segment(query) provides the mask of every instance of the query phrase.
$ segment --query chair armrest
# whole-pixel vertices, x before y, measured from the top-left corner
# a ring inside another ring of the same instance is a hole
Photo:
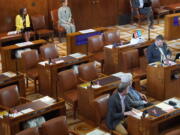
[[[31,102],[31,100],[29,100],[23,97],[20,97],[20,102],[23,103]]]
[[[0,104],[0,109],[1,109],[9,111],[11,110],[11,108],[1,105]]]
[[[73,135],[80,135],[74,131],[70,130],[68,132]]]

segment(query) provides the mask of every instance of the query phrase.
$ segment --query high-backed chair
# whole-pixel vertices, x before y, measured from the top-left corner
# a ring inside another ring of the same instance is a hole
[[[59,73],[58,74],[58,93],[60,97],[62,97],[68,102],[72,104],[73,104],[73,109],[74,113],[73,114],[74,118],[76,118],[77,104],[78,98],[78,94],[79,90],[77,88],[78,83],[78,79],[76,73],[72,70],[74,69],[69,69],[71,70],[66,70]]]
[[[113,44],[116,43],[120,43],[121,42],[120,35],[120,31],[118,30],[108,30],[110,31],[105,31],[103,35],[104,35],[104,39],[105,45]]]
[[[42,124],[41,131],[42,131],[42,135],[69,135],[70,133],[74,135],[79,135],[73,131],[68,130],[67,121],[66,123],[66,118],[65,116],[61,116],[59,117],[58,117],[51,119],[46,122]]]
[[[98,126],[102,129],[112,133],[115,135],[121,135],[115,131],[110,130],[107,126],[105,120],[107,115],[108,109],[108,101],[110,96],[109,94],[105,94],[103,95],[102,95],[94,99],[92,105],[93,103],[94,112],[95,110],[95,115],[97,122],[96,121],[97,126]]]
[[[52,38],[52,42],[53,40],[53,31],[49,29],[47,29],[45,21],[45,16],[43,15],[34,15],[36,16],[31,16],[31,17],[33,28],[35,32],[38,36],[39,39],[43,37],[47,36]]]
[[[39,55],[37,50],[33,50],[25,52],[24,52],[21,54],[23,63],[24,64],[24,68],[26,75],[26,80],[27,82],[26,83],[28,88],[28,78],[32,78],[30,79],[34,80],[35,89],[37,92],[37,88],[38,72],[38,67],[37,67],[39,60]]]
[[[134,19],[138,20],[138,24],[141,25],[141,22],[147,18],[145,15],[140,14],[139,9],[132,6],[135,4],[133,4],[134,0],[130,0],[131,16],[131,23],[135,22],[134,21]]]
[[[95,66],[95,63],[93,62],[89,62],[91,63],[82,64],[79,66],[78,67],[78,72],[80,80],[85,81],[91,81],[96,79],[100,76],[105,76],[102,74],[97,72],[97,70]]]
[[[0,108],[3,109],[8,110],[10,111],[12,107],[14,107],[22,103],[27,102],[28,102],[28,100],[22,97],[20,97],[18,90],[18,89],[17,85],[10,85],[12,86],[8,86],[0,89]]]
[[[42,59],[47,59],[51,58],[52,59],[60,57],[59,56],[58,52],[55,46],[55,44],[48,44],[50,43],[47,44],[40,47],[40,52]]]
[[[158,0],[152,0],[152,8],[155,15],[156,15],[158,20],[158,25],[159,23],[159,18],[162,14],[163,15],[169,14],[170,11],[169,10],[164,8],[164,7],[160,5],[160,1]]]
[[[134,76],[144,77],[146,74],[145,69],[142,69],[140,66],[140,58],[138,52],[138,50],[136,49],[132,49],[130,50],[129,50],[122,52],[122,66],[123,72],[129,72],[133,73]]]
[[[103,72],[104,58],[104,50],[103,52],[104,48],[103,50],[104,46],[103,35],[94,35],[96,36],[92,36],[88,38],[88,54],[91,55],[92,55],[92,59],[101,63],[101,68]]]
[[[66,34],[66,31],[64,27],[60,25],[59,26],[58,19],[58,9],[55,9],[51,10],[51,19],[53,24],[53,28],[55,32],[57,32],[60,39],[61,39],[62,36],[65,32]]]
[[[36,127],[34,128],[29,128],[22,131],[16,134],[17,135],[40,135],[39,132],[38,128]]]

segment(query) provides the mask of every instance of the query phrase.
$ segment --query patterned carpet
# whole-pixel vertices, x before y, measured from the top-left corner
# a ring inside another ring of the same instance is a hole
[[[96,128],[78,119],[74,120],[72,117],[72,111],[71,106],[67,104],[67,118],[69,127],[74,130],[83,135],[89,131]],[[129,24],[125,25],[109,27],[110,28],[120,29],[120,37],[123,39],[130,40],[133,32],[138,29],[138,30],[142,30],[142,34],[145,39],[148,39],[148,29],[147,25],[143,25],[140,27],[139,27],[135,24],[132,25]],[[156,29],[151,29],[151,33],[150,35],[151,39],[154,39],[157,35],[161,34],[164,35],[164,20],[160,20],[160,23],[157,25],[156,23],[154,27]],[[59,38],[54,38],[54,42],[56,45],[60,56],[66,56],[67,54],[66,42],[64,38],[64,42],[60,43],[58,39]],[[34,93],[34,87],[32,82],[30,80],[30,86],[31,87],[27,88],[27,98],[30,98],[28,99],[33,100],[41,97],[42,95]],[[178,52],[175,52],[173,48],[180,45],[180,39],[177,40],[167,41],[167,43],[175,56],[176,53]],[[2,71],[1,68],[1,63],[0,66],[0,71]]]

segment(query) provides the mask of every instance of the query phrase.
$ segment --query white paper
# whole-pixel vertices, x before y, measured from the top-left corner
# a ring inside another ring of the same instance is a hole
[[[94,29],[86,29],[88,30],[82,30],[78,32],[85,34],[86,33],[96,32],[95,31]]]
[[[92,88],[96,89],[101,87],[101,85],[97,84],[96,85],[92,85]]]
[[[110,135],[110,133],[105,132],[99,129],[96,129],[86,134],[87,135]]]
[[[78,59],[79,58],[85,57],[86,55],[87,54],[76,53],[68,55],[70,56]]]
[[[160,103],[156,105],[155,106],[162,109],[162,110],[166,112],[170,112],[175,110],[174,107],[163,102]]]
[[[9,116],[14,118],[20,116],[24,114],[20,112],[16,112],[18,113],[9,114]]]
[[[169,101],[172,101],[176,103],[176,105],[174,107],[180,108],[180,100],[176,98],[172,98],[165,100],[164,103],[169,104]]]
[[[121,79],[121,75],[122,76],[126,73],[120,72],[116,73],[115,73],[110,76],[112,76],[117,77]]]
[[[59,60],[54,62],[57,63],[55,64],[62,63],[64,62],[64,60]]]
[[[30,112],[35,111],[31,108],[26,108],[28,109],[21,110],[21,113],[25,114]]]
[[[29,41],[25,42],[15,44],[20,47],[27,46],[28,45],[32,45],[33,43]]]
[[[132,116],[138,119],[141,119],[143,112],[139,110],[135,109],[132,109],[132,112],[135,114],[133,115]]]
[[[54,103],[55,101],[56,100],[48,96],[44,96],[46,97],[43,97],[39,99],[33,101],[33,102],[38,101],[40,101],[50,105]]]
[[[45,66],[46,64],[50,64],[49,63],[48,61],[41,61],[43,62],[39,62],[39,64]]]
[[[113,48],[113,45],[107,45],[104,47],[111,49]]]
[[[13,35],[18,33],[18,31],[10,31],[6,34],[9,35]]]
[[[16,76],[16,74],[12,72],[6,72],[2,73],[2,74],[10,78]]]

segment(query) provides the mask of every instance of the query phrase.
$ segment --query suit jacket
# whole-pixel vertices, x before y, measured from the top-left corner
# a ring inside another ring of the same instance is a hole
[[[161,54],[158,48],[155,44],[154,42],[152,45],[148,47],[147,51],[147,55],[148,63],[151,63],[156,62],[161,60]],[[171,53],[166,44],[164,44],[162,48],[163,51],[166,57],[168,54],[172,54]]]
[[[124,115],[122,112],[121,100],[120,99],[118,92],[114,93],[110,98],[108,104],[108,111],[106,119],[106,123],[109,129],[114,130],[117,124],[122,120],[123,120],[125,116]],[[125,112],[128,111],[132,110],[131,109],[128,105],[128,103],[126,99],[126,97],[124,101],[125,105]]]

